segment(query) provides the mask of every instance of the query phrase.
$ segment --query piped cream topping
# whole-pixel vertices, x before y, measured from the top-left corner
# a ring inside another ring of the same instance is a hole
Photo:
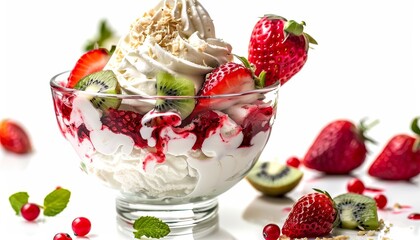
[[[158,72],[165,71],[175,75],[180,75],[192,79],[195,83],[196,93],[201,86],[207,73],[211,72],[215,67],[232,60],[231,47],[228,43],[216,38],[213,23],[208,13],[198,1],[192,0],[162,0],[156,7],[145,13],[132,24],[128,33],[120,39],[115,52],[105,68],[114,70],[122,88],[126,94],[156,95],[155,77]]]

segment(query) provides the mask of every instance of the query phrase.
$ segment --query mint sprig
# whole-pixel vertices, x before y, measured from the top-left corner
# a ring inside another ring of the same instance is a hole
[[[97,35],[91,40],[87,41],[84,47],[84,51],[88,51],[99,47],[104,47],[104,44],[111,39],[115,37],[115,34],[113,29],[109,26],[107,21],[106,19],[102,19],[99,23],[99,27]]]
[[[68,203],[70,199],[71,194],[69,190],[61,188],[58,188],[46,196],[44,200],[44,210],[43,214],[46,216],[54,216],[58,214],[64,210],[67,206]]]
[[[43,205],[38,205],[43,211],[44,216],[50,217],[55,216],[60,213],[66,208],[68,203],[70,199],[71,193],[69,190],[62,188],[58,188],[48,194],[44,199]],[[9,201],[16,214],[16,215],[20,215],[20,211],[23,206],[24,205],[29,202],[29,194],[26,192],[18,192],[13,194],[9,197]]]
[[[134,222],[133,227],[136,231],[132,232],[134,233],[134,237],[138,239],[142,238],[144,236],[150,238],[155,238],[157,239],[162,238],[166,236],[170,233],[170,229],[168,225],[159,219],[155,217],[149,216],[143,216],[139,218]]]
[[[29,196],[27,192],[18,192],[13,194],[9,197],[9,201],[16,214],[16,215],[20,215],[20,211],[24,204],[25,205],[27,202],[28,204]]]

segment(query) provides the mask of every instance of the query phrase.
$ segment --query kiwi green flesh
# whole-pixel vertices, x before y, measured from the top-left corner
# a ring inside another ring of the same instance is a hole
[[[80,90],[93,93],[118,94],[121,94],[121,88],[115,75],[110,69],[105,71],[101,71],[87,75],[78,82],[74,88]],[[111,108],[117,109],[121,103],[121,99],[113,97],[97,97],[92,95],[90,98],[90,101],[96,108],[104,110]]]
[[[246,178],[250,183],[253,187],[262,193],[269,196],[281,196],[291,191],[298,185],[301,180],[303,176],[303,172],[296,168],[290,167],[286,165],[276,162],[258,162],[251,170],[248,174]]]
[[[189,79],[183,77],[175,76],[165,72],[160,72],[156,77],[157,95],[160,96],[195,96],[195,90],[194,83]],[[155,109],[160,112],[165,112],[170,111],[179,113],[180,117],[184,119],[190,115],[193,110],[195,106],[195,98],[175,99],[169,99],[161,98],[156,101]]]
[[[376,203],[374,199],[364,195],[351,193],[346,193],[338,196],[333,199],[337,207],[339,213],[340,221],[340,228],[351,229],[377,230],[379,226]]]

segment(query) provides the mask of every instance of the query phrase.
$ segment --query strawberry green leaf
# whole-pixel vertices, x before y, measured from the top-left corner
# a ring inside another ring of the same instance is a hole
[[[101,20],[99,24],[98,34],[94,39],[87,42],[84,47],[84,50],[87,51],[100,47],[103,47],[104,44],[107,40],[112,39],[115,35],[114,31],[110,28],[106,20],[104,19],[105,20]]]
[[[134,222],[133,227],[136,231],[132,233],[134,233],[134,237],[138,239],[142,238],[144,236],[150,238],[158,238],[156,239],[162,238],[166,236],[170,233],[170,230],[168,225],[157,218],[149,216],[142,216]]]
[[[69,190],[62,188],[60,188],[53,191],[46,196],[44,200],[44,215],[47,216],[54,216],[58,214],[64,210],[67,206],[68,203],[70,199],[71,194]]]
[[[265,85],[266,71],[262,70],[257,78],[254,78],[256,87],[259,88],[264,88]]]
[[[318,42],[310,35],[304,32],[305,33],[303,33],[307,40],[310,44],[318,45]]]
[[[418,135],[420,135],[420,128],[418,124],[420,117],[418,117],[414,119],[411,124],[411,130]]]
[[[293,20],[290,20],[286,22],[284,26],[284,31],[291,34],[298,36],[299,36],[303,33],[305,22],[299,23]]]
[[[372,142],[370,143],[377,144],[377,142],[371,138],[367,137],[365,133],[370,129],[379,123],[379,120],[375,120],[367,125],[366,124],[366,118],[363,118],[360,122],[358,126],[359,136],[365,141]]]
[[[29,196],[27,192],[18,192],[13,194],[9,197],[9,201],[16,214],[16,215],[20,215],[20,211],[23,205],[24,205],[27,203],[28,203]]]

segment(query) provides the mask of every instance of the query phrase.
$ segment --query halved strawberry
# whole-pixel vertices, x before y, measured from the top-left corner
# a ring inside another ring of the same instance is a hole
[[[67,87],[72,88],[79,82],[79,80],[88,75],[102,70],[108,62],[110,55],[107,49],[103,48],[94,49],[89,51],[85,53],[80,57],[72,71],[70,73],[68,80]]]
[[[232,98],[230,101],[225,98],[213,98],[214,95],[238,93],[256,89],[252,71],[241,64],[233,62],[229,62],[218,67],[206,76],[203,86],[197,95],[200,96],[207,96],[210,98],[200,98],[197,103],[196,108],[193,112],[200,112],[205,109],[222,110],[228,108],[238,98]]]
[[[0,122],[0,143],[4,148],[6,150],[14,153],[21,154],[29,153],[32,149],[30,140],[26,132],[19,124],[12,120],[7,119]]]

